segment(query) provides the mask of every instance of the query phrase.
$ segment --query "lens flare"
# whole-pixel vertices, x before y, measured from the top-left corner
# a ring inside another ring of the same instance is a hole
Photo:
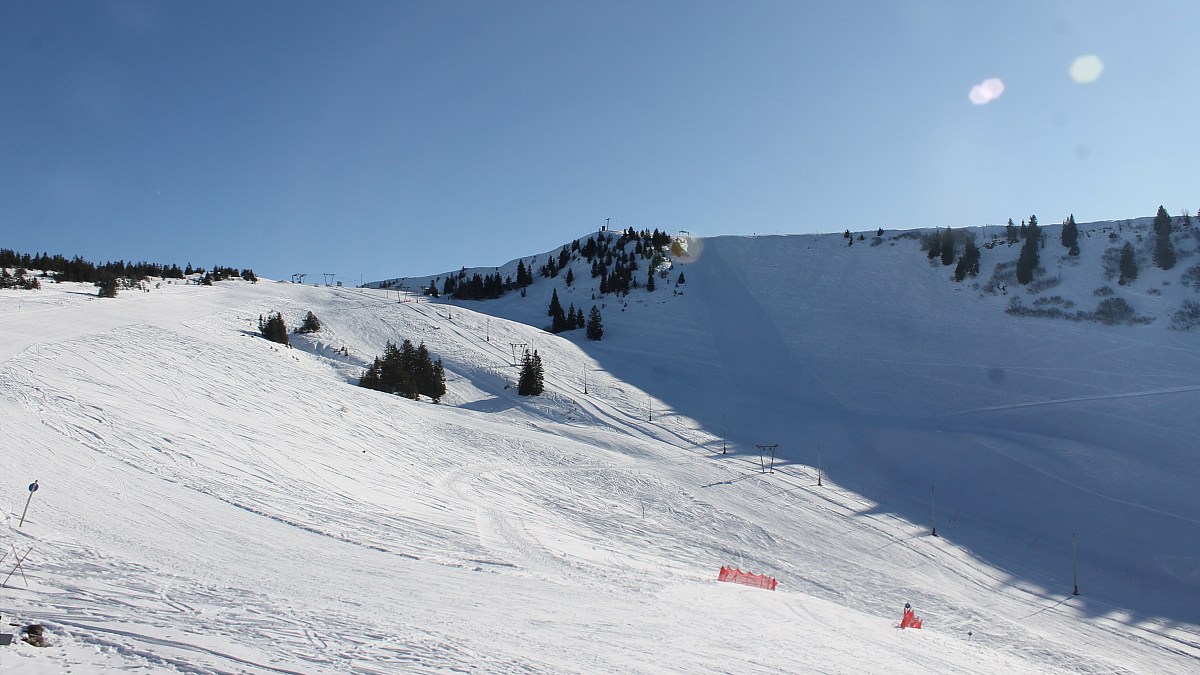
[[[685,235],[679,235],[674,238],[671,243],[670,248],[674,262],[686,264],[698,260],[703,250],[703,245],[701,239]]]
[[[1004,83],[998,78],[990,78],[972,87],[969,93],[969,98],[974,105],[983,105],[999,97],[1004,91]]]
[[[1073,81],[1077,83],[1084,84],[1093,82],[1097,80],[1103,71],[1104,66],[1100,59],[1097,55],[1092,54],[1078,57],[1074,60],[1069,69],[1069,74]]]

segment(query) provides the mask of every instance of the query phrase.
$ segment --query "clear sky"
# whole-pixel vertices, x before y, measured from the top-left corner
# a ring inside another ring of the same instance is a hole
[[[0,4],[0,247],[87,257],[250,267],[271,278],[332,272],[348,282],[494,265],[552,248],[605,224],[713,235],[981,225],[1034,214],[1044,223],[1150,216],[1161,202],[1173,213],[1200,208],[1200,2],[714,2],[688,1],[402,2],[186,2],[9,0]],[[1076,82],[1068,72],[1078,56],[1097,56],[1104,69],[1091,82]],[[1003,81],[1003,94],[980,106],[969,92],[992,77]]]

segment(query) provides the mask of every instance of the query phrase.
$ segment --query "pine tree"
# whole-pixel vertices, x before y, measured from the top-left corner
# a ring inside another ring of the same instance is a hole
[[[544,390],[544,372],[541,358],[536,349],[533,354],[532,360],[534,376],[534,384],[533,395],[541,395]]]
[[[1131,243],[1126,242],[1121,251],[1119,264],[1120,276],[1118,283],[1123,286],[1131,283],[1136,279],[1138,272],[1134,250]]]
[[[941,240],[941,251],[940,255],[943,266],[947,266],[954,262],[956,250],[956,236],[951,228],[946,228]]]
[[[1078,239],[1078,229],[1072,213],[1063,224],[1061,236],[1062,245],[1069,250],[1069,255],[1075,256],[1079,256]]]
[[[534,373],[532,363],[532,355],[527,349],[523,355],[521,368],[518,379],[517,390],[518,395],[525,396],[529,396],[533,395],[533,387]]]
[[[522,396],[533,396],[540,395],[544,390],[544,374],[542,370],[541,360],[536,350],[532,354],[526,349],[518,381],[518,394]]]
[[[315,333],[321,329],[321,324],[315,315],[310,310],[306,315],[301,326],[296,329],[296,333],[306,334]]]
[[[98,296],[105,298],[116,298],[119,286],[119,280],[115,275],[110,272],[105,271],[101,276],[100,280],[94,283],[98,288]]]
[[[432,378],[428,386],[426,393],[434,403],[440,402],[441,397],[445,395],[446,391],[444,366],[440,358],[434,362],[433,367]]]
[[[684,272],[681,271],[678,277],[676,282],[676,286],[683,285],[685,282],[685,277]]]
[[[565,277],[565,284],[570,287],[574,281],[573,268],[569,268]]]
[[[928,259],[932,260],[941,256],[942,242],[942,235],[940,229],[936,229],[928,237],[926,241]]]
[[[518,287],[527,287],[531,281],[531,275],[524,263],[523,260],[519,260],[518,264],[516,280]]]
[[[1009,245],[1018,242],[1018,232],[1016,227],[1011,218],[1009,218],[1005,229],[1006,235],[1006,240]]]
[[[260,314],[259,325],[260,332],[264,338],[274,342],[286,345],[289,344],[287,327],[282,315],[277,312],[269,316],[265,321]]]
[[[1039,262],[1040,229],[1037,224],[1036,216],[1030,216],[1028,227],[1023,220],[1022,227],[1025,237],[1025,241],[1021,248],[1016,267],[1016,274],[1018,282],[1024,285],[1032,281]]]
[[[651,269],[648,274],[648,277],[646,285],[646,290],[649,292],[653,292],[655,289],[655,282],[653,269]]]
[[[603,335],[602,317],[600,311],[594,304],[590,311],[586,326],[586,337],[591,340],[601,340]]]
[[[557,289],[552,290],[552,298],[548,309],[548,313],[551,317],[551,327],[550,332],[557,333],[567,330],[567,322],[565,313],[558,299]]]
[[[382,388],[381,380],[382,364],[382,360],[378,357],[376,357],[373,364],[364,373],[360,379],[359,386],[372,389],[379,390]]]
[[[1167,270],[1173,268],[1176,262],[1176,254],[1170,237],[1172,229],[1171,224],[1171,217],[1161,205],[1153,222],[1153,228],[1156,235],[1154,254],[1154,262],[1160,269]]]
[[[970,236],[964,237],[964,249],[962,257],[959,260],[955,270],[955,281],[961,281],[968,275],[973,277],[978,274],[980,266],[980,252],[975,243],[974,237]]]

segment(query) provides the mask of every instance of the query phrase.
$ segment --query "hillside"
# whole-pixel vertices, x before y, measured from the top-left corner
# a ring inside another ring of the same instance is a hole
[[[1200,501],[1191,485],[1200,463],[1193,450],[1200,388],[1195,332],[1169,330],[1167,315],[1196,292],[1178,280],[1194,262],[1195,241],[1181,233],[1176,275],[1146,269],[1133,286],[1114,288],[1153,323],[1117,326],[1006,314],[1021,289],[983,290],[996,264],[1016,258],[1016,247],[984,248],[980,279],[954,284],[949,268],[928,264],[916,238],[887,233],[876,246],[839,235],[695,239],[657,291],[596,298],[606,324],[604,341],[542,331],[552,287],[564,303],[590,309],[595,282],[579,260],[573,290],[555,276],[491,301],[397,302],[397,292],[271,282],[159,287],[101,301],[88,286],[46,284],[41,291],[0,291],[0,413],[12,450],[0,456],[9,508],[1,546],[30,554],[0,594],[0,616],[47,625],[54,646],[0,648],[3,672],[39,673],[137,668],[173,672],[384,672],[465,669],[511,672],[1183,672],[1200,660]],[[397,337],[425,343],[446,363],[448,392],[439,405],[352,387],[365,364]],[[1103,250],[1088,245],[1116,224],[1092,224],[1077,261],[1046,254],[1042,266],[1063,280],[1043,293],[1090,308],[1104,277]],[[255,335],[258,315],[280,310],[293,327],[311,309],[323,330],[282,348]],[[547,395],[529,400],[515,396],[514,343],[538,349],[547,367]],[[715,582],[721,564],[769,574],[781,582],[775,593]],[[895,628],[906,600],[926,619],[921,632]],[[761,473],[757,444],[778,444],[775,473]],[[1071,533],[1078,534],[1080,596],[1072,596]],[[41,481],[24,527],[17,528],[29,481]],[[928,537],[932,486],[940,537]],[[817,443],[826,477],[816,487]]]

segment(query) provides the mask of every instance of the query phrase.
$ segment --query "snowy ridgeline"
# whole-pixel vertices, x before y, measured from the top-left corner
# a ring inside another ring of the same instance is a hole
[[[1150,221],[1081,225],[1078,257],[1058,244],[1058,226],[1047,227],[1034,284],[1009,283],[1021,246],[995,227],[979,233],[980,274],[953,281],[954,266],[929,258],[919,235],[728,237],[689,241],[688,254],[659,260],[627,250],[639,264],[629,293],[603,293],[584,252],[495,300],[415,299],[387,290],[272,283],[164,284],[149,291],[96,298],[96,288],[73,283],[0,291],[0,418],[13,451],[0,455],[8,517],[1,574],[25,562],[0,590],[0,616],[19,625],[44,624],[50,647],[0,646],[0,672],[1187,672],[1200,663],[1200,501],[1192,486],[1200,404],[1195,331],[1173,330],[1172,312],[1196,298],[1191,230],[1172,233],[1178,260],[1172,271],[1143,261],[1135,281],[1120,285],[1108,276],[1112,248],[1140,242],[1145,257]],[[423,343],[442,360],[448,388],[439,405],[353,386],[388,341]],[[1012,307],[1096,311],[1105,285],[1151,322],[1114,324],[1010,311]],[[604,314],[603,340],[542,331],[553,292],[563,304]],[[537,349],[545,368],[545,393],[521,398],[515,389],[520,351]],[[259,338],[258,317],[279,312],[291,328],[312,312],[318,331],[289,335],[289,347]],[[716,581],[722,566],[779,581],[775,591]],[[911,601],[924,626],[900,631],[901,608]],[[33,479],[42,485],[17,528]],[[485,271],[516,276],[517,263]]]

